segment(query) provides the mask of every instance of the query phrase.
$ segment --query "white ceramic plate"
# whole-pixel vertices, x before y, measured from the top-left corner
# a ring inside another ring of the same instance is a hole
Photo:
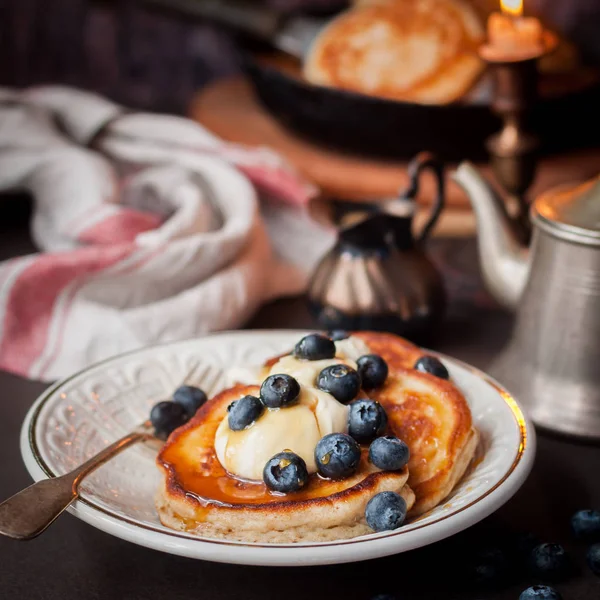
[[[103,531],[138,544],[166,552],[194,558],[223,562],[259,565],[320,565],[364,560],[402,552],[434,542],[465,529],[495,511],[512,496],[523,483],[532,466],[535,450],[534,430],[514,399],[488,376],[461,362],[442,356],[443,361],[470,404],[475,423],[482,435],[479,459],[474,469],[463,479],[449,499],[422,518],[395,531],[335,542],[290,544],[250,544],[194,537],[162,526],[155,512],[153,500],[159,476],[154,463],[155,449],[142,445],[129,449],[83,480],[80,498],[68,509],[72,514]],[[257,365],[267,358],[290,349],[303,333],[295,331],[258,331],[224,333],[193,340],[152,347],[110,359],[82,371],[52,387],[36,401],[26,417],[21,433],[21,449],[26,466],[35,480],[66,473],[146,419],[151,406],[159,400],[167,398],[197,364],[194,381],[212,393],[227,384],[222,371],[236,365]]]

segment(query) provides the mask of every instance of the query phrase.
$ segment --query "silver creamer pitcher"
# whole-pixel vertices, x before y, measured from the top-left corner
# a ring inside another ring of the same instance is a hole
[[[502,203],[476,169],[470,163],[463,163],[452,177],[467,191],[477,219],[480,260],[485,282],[491,293],[506,307],[518,310],[510,342],[490,371],[523,401],[537,425],[562,433],[600,439],[600,176],[586,183],[561,186],[542,195],[532,205],[531,216],[534,231],[530,251],[520,247],[512,233],[509,220]]]

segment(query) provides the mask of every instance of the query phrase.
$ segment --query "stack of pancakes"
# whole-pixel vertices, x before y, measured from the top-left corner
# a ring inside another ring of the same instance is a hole
[[[378,471],[368,462],[366,447],[357,474],[342,481],[325,480],[314,474],[304,490],[283,496],[269,493],[263,483],[239,480],[226,472],[217,459],[214,447],[215,433],[231,402],[246,394],[258,394],[258,386],[237,385],[221,393],[204,405],[190,422],[173,433],[159,454],[157,461],[162,477],[156,503],[161,521],[171,528],[204,536],[251,542],[276,542],[325,541],[349,538],[371,533],[364,519],[365,504],[376,494],[383,491],[396,491],[405,498],[411,518],[421,515],[437,505],[447,497],[466,470],[474,455],[478,439],[466,399],[452,383],[411,368],[423,354],[420,349],[394,335],[368,332],[352,334],[362,339],[372,352],[381,355],[389,365],[389,374],[385,385],[367,394],[380,402],[387,412],[389,433],[401,438],[409,445],[411,456],[408,467],[399,472]]]
[[[467,0],[358,0],[352,8],[336,17],[318,36],[311,48],[304,66],[304,77],[312,83],[395,100],[427,104],[446,104],[461,98],[470,90],[485,68],[477,53],[477,47],[484,41],[485,33],[481,17]]]

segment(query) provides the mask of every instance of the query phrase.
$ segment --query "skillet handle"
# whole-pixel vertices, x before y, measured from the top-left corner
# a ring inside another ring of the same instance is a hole
[[[421,152],[408,164],[408,173],[410,180],[409,188],[404,192],[403,197],[413,199],[418,195],[420,182],[420,176],[423,170],[428,169],[432,170],[436,180],[437,186],[437,194],[432,212],[427,222],[420,233],[417,237],[417,242],[421,243],[426,240],[437,221],[445,205],[445,187],[444,168],[443,163],[436,158],[432,153],[426,152]]]
[[[270,41],[277,35],[283,20],[283,14],[259,3],[254,0],[142,0],[145,4],[165,9],[178,11],[193,18],[205,19],[233,29],[239,32],[249,34],[264,41]]]

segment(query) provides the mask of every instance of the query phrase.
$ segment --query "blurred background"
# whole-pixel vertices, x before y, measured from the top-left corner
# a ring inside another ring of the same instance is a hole
[[[0,0],[0,84],[7,86],[26,86],[44,83],[62,83],[96,91],[131,107],[184,113],[195,91],[213,80],[239,71],[241,47],[234,37],[221,27],[199,22],[190,22],[189,18],[175,10],[168,12],[151,10],[140,0]],[[596,0],[532,0],[526,3],[528,12],[541,14],[549,24],[577,43],[587,60],[600,63],[600,2]],[[315,11],[333,11],[346,3],[337,0],[264,0],[268,4],[286,11],[301,9]],[[472,0],[473,4],[484,10],[497,9],[498,3],[487,0]],[[257,5],[262,0],[250,0]]]

